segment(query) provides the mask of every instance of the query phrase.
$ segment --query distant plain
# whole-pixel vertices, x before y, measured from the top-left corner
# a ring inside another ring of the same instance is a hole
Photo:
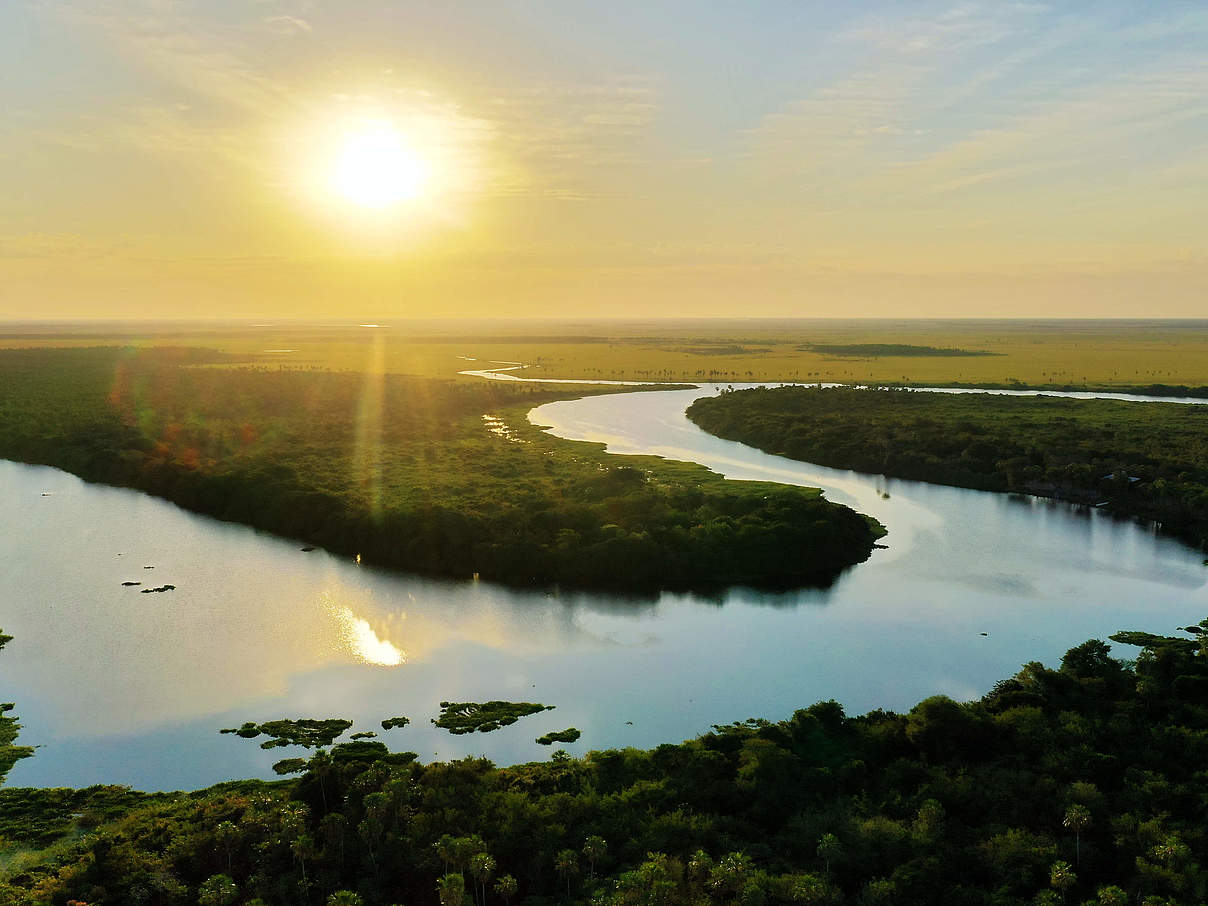
[[[344,324],[287,322],[257,324],[175,323],[11,323],[0,326],[0,347],[125,345],[210,347],[267,365],[449,377],[460,371],[525,363],[525,377],[659,381],[820,381],[919,384],[953,383],[1124,388],[1156,384],[1202,386],[1208,384],[1208,321],[1026,320],[792,320],[508,321],[460,322],[436,320],[399,321],[366,328],[350,317]],[[850,348],[857,347],[931,347],[947,354],[887,354]],[[952,356],[951,349],[980,354]]]

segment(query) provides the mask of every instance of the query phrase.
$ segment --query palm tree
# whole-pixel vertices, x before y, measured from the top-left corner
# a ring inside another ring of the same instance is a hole
[[[451,844],[452,858],[457,872],[464,872],[472,856],[478,853],[487,851],[485,843],[479,835],[475,834],[470,836],[454,838]]]
[[[326,902],[326,906],[363,906],[363,900],[357,893],[347,890],[340,890],[330,894]]]
[[[494,891],[504,899],[505,906],[510,906],[510,900],[517,892],[518,888],[518,884],[515,878],[508,873],[498,878],[494,886]]]
[[[1100,906],[1126,906],[1128,899],[1128,894],[1116,885],[1102,887],[1098,890],[1097,895]]]
[[[290,844],[290,848],[301,869],[301,886],[304,892],[309,888],[309,883],[306,870],[306,859],[314,853],[313,839],[307,834],[303,833],[295,837]]]
[[[1091,812],[1084,806],[1079,804],[1074,804],[1067,809],[1063,821],[1063,826],[1074,831],[1076,836],[1076,866],[1080,865],[1080,833],[1092,824]]]
[[[240,836],[239,830],[232,821],[223,821],[215,826],[214,833],[216,843],[226,852],[227,871],[231,871],[232,857],[232,851]]]
[[[453,860],[455,848],[455,838],[448,834],[444,834],[433,846],[444,865],[444,870],[446,874],[449,872],[450,864]]]
[[[555,861],[555,867],[560,876],[565,880],[568,900],[570,896],[570,879],[572,875],[577,874],[579,870],[578,859],[578,854],[573,850],[565,849],[557,854]]]
[[[837,836],[831,833],[826,833],[821,838],[817,847],[816,853],[824,862],[826,879],[829,884],[830,878],[830,866],[833,859],[837,858],[843,848]]]
[[[470,872],[475,880],[475,903],[485,904],[486,898],[486,886],[489,879],[496,867],[496,860],[485,851],[477,853],[470,857],[469,866]],[[481,887],[481,900],[479,900],[478,891]]]
[[[1060,892],[1064,904],[1067,893],[1077,882],[1077,877],[1070,865],[1063,861],[1057,861],[1051,866],[1050,879],[1051,886]]]
[[[198,903],[202,906],[229,906],[239,897],[239,889],[233,879],[226,875],[220,874],[211,877],[200,885]]]
[[[441,906],[464,906],[464,877],[458,873],[448,873],[437,881],[437,890]]]
[[[721,859],[711,871],[709,884],[715,893],[737,895],[742,889],[745,879],[749,876],[752,866],[750,857],[740,852],[732,852]]]
[[[601,837],[597,835],[588,836],[581,851],[588,861],[589,865],[589,879],[594,879],[594,867],[597,861],[605,855],[606,851],[606,841]]]

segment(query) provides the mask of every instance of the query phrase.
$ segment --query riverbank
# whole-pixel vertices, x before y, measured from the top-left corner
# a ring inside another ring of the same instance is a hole
[[[738,391],[698,400],[688,410],[688,418],[707,432],[779,455],[832,467],[982,490],[1024,493],[1103,508],[1120,515],[1161,523],[1162,529],[1202,548],[1208,535],[1208,408],[1170,403],[1150,403],[968,393],[961,394],[883,389],[787,387]]]

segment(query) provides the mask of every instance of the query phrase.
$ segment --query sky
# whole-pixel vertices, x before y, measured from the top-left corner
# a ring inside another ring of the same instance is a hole
[[[659,2],[324,0],[4,0],[0,5],[0,318],[663,317],[1203,317],[1208,311],[1208,7],[1201,3]],[[387,199],[391,175],[347,155],[368,137],[388,135],[387,169],[414,171],[415,191]],[[340,188],[351,177],[371,203]]]

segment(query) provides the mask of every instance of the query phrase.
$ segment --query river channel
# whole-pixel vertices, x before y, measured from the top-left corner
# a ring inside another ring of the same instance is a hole
[[[126,784],[145,789],[195,788],[234,777],[271,777],[272,762],[296,752],[260,751],[255,742],[217,734],[218,728],[281,717],[349,717],[395,749],[416,750],[424,760],[482,754],[502,764],[549,757],[533,738],[549,730],[577,726],[584,735],[569,751],[678,741],[724,722],[756,716],[777,719],[818,700],[836,698],[853,714],[877,707],[904,709],[932,693],[973,698],[1032,659],[1054,664],[1069,646],[1128,627],[1163,632],[1208,616],[1208,571],[1197,552],[1144,526],[1057,502],[893,480],[797,463],[706,435],[683,417],[689,401],[718,387],[625,393],[546,404],[528,416],[563,437],[606,442],[613,453],[650,453],[702,463],[733,479],[757,479],[823,487],[828,497],[876,517],[889,528],[886,545],[827,589],[772,593],[736,588],[715,596],[669,593],[638,600],[614,595],[507,589],[484,582],[442,581],[380,571],[247,528],[200,517],[138,492],[87,484],[59,470],[0,461],[0,626],[15,638],[0,656],[0,698],[17,702],[22,743],[40,747],[8,777],[11,786]],[[430,726],[439,701],[496,699],[538,701],[558,707],[491,734],[455,737]],[[397,715],[411,716],[412,726],[382,733],[377,721]],[[142,594],[167,583],[173,591]]]

